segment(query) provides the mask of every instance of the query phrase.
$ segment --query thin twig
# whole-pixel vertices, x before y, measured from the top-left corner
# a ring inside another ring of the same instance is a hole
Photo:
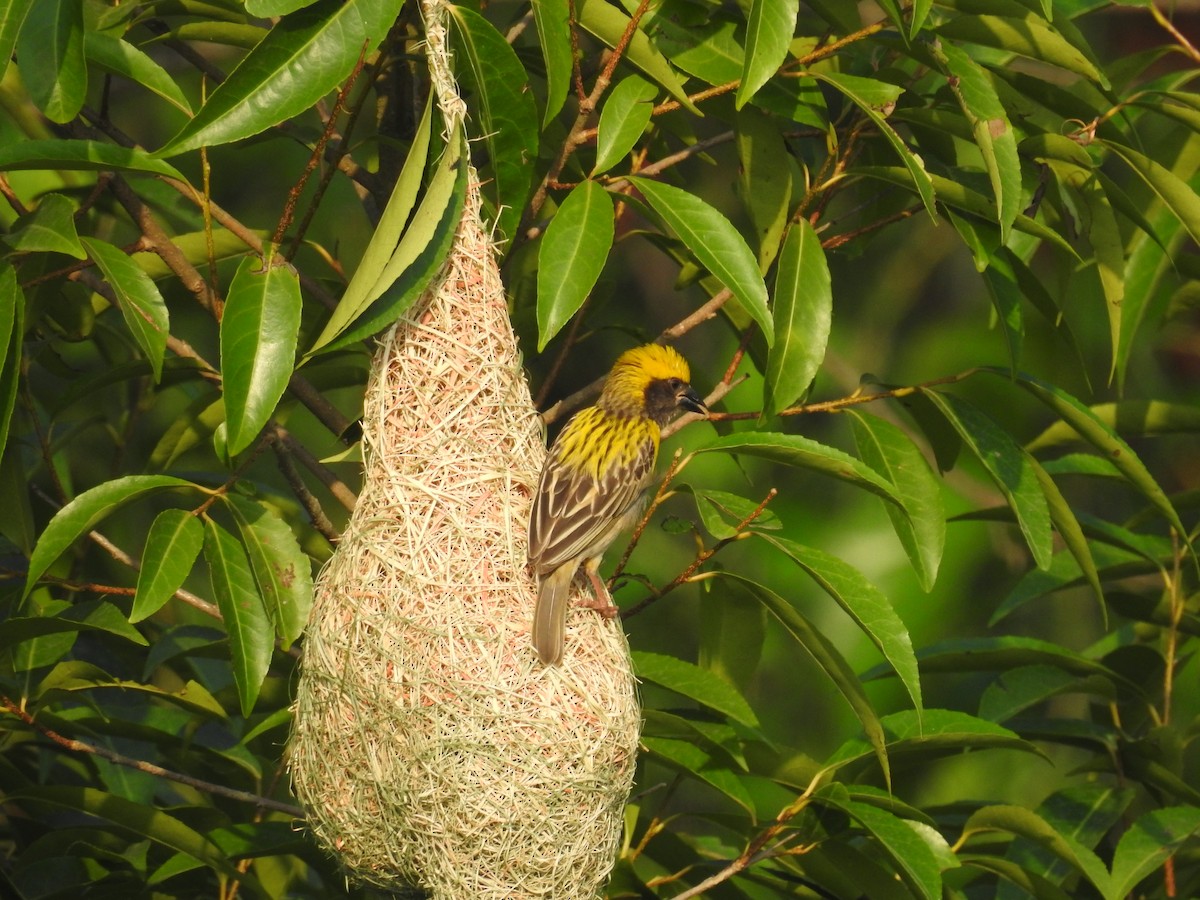
[[[776,414],[781,416],[828,412],[836,412],[849,407],[885,399],[894,399],[909,396],[923,389],[940,385],[960,382],[978,372],[979,368],[972,368],[962,372],[929,380],[915,385],[897,387],[874,393],[857,393],[838,399],[805,404],[783,410]],[[742,412],[710,412],[708,418],[715,421],[730,421],[756,419],[762,415],[761,411],[746,411]]]
[[[283,813],[298,819],[306,818],[305,811],[299,807],[259,795],[226,787],[220,784],[204,781],[185,774],[166,769],[150,762],[126,756],[106,748],[63,736],[52,729],[40,724],[28,713],[7,696],[0,695],[0,705],[42,735],[64,749],[96,756],[115,764],[180,783],[201,791]]]
[[[658,589],[652,589],[650,594],[640,602],[629,608],[621,611],[621,618],[625,619],[636,615],[672,591],[690,580],[702,566],[717,553],[725,547],[752,535],[746,528],[765,511],[767,505],[778,493],[777,488],[771,488],[765,497],[751,513],[735,526],[733,536],[720,540],[710,548],[702,549],[697,554],[694,560],[668,584]]]

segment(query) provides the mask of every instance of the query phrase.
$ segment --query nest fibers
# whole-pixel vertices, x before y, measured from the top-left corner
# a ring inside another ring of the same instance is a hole
[[[541,425],[524,380],[497,268],[479,220],[477,192],[471,190],[448,266],[414,310],[388,333],[374,361],[364,412],[365,483],[353,516],[319,583],[308,629],[296,704],[290,763],[296,793],[309,811],[308,825],[355,879],[395,890],[406,883],[422,886],[440,900],[529,897],[580,900],[599,895],[612,868],[633,773],[640,720],[627,645],[619,625],[583,608],[571,610],[562,666],[541,665],[529,639],[536,587],[525,566],[530,495],[545,454]]]

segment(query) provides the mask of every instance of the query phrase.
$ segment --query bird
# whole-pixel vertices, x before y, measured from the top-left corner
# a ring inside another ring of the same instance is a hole
[[[662,428],[680,409],[707,415],[707,406],[690,384],[690,369],[682,354],[667,345],[651,344],[630,349],[619,356],[605,378],[598,402],[574,415],[550,445],[530,510],[528,559],[539,583],[531,632],[533,645],[544,665],[558,665],[563,655],[565,619],[570,588],[581,566],[590,580],[596,596],[595,608],[608,618],[618,611],[597,571],[605,550],[639,515],[645,490],[653,477]]]

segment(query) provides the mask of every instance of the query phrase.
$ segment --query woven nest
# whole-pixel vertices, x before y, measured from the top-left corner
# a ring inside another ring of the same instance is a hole
[[[472,188],[448,266],[414,310],[388,333],[376,357],[364,402],[365,483],[350,523],[319,581],[305,645],[289,759],[296,793],[309,812],[308,827],[356,880],[392,889],[418,884],[437,898],[590,898],[599,895],[612,869],[633,774],[640,719],[626,641],[619,625],[583,608],[570,611],[563,665],[546,668],[529,643],[535,584],[525,566],[529,501],[545,453],[541,424],[528,393],[490,244],[480,225],[477,193]]]

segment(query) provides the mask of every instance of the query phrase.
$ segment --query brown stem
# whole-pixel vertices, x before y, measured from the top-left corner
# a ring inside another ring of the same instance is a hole
[[[620,613],[623,619],[636,615],[672,591],[690,580],[704,563],[726,546],[751,535],[746,528],[765,511],[766,506],[778,493],[777,489],[771,488],[765,497],[751,513],[735,526],[734,535],[719,541],[710,548],[702,549],[691,563],[669,583],[661,589],[652,589],[650,594],[640,602]]]
[[[250,803],[258,807],[284,813],[298,819],[305,819],[305,812],[301,808],[252,793],[229,788],[223,785],[201,780],[185,774],[169,770],[144,760],[135,759],[105,748],[67,737],[39,723],[28,713],[7,696],[0,695],[0,706],[45,737],[66,750],[97,756],[118,765],[177,782],[201,791],[241,802]]]
[[[977,373],[980,369],[972,368],[959,373],[929,380],[916,385],[898,387],[870,394],[858,393],[842,398],[814,403],[805,404],[780,411],[778,415],[795,415],[813,413],[834,412],[853,406],[885,399],[909,396],[922,389],[944,384],[957,383]],[[757,419],[762,415],[760,411],[748,412],[710,412],[708,418],[715,421],[727,421]]]
[[[339,537],[339,533],[325,513],[318,499],[309,490],[294,462],[292,454],[276,427],[272,434],[272,447],[276,455],[278,467],[293,492],[310,517],[313,525],[331,544],[336,543]]]

